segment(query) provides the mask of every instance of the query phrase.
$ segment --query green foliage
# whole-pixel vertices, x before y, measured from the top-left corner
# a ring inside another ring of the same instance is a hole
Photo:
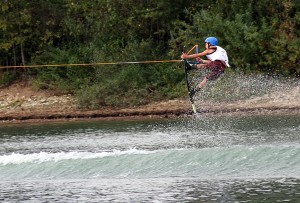
[[[58,0],[45,1],[35,0],[30,1],[20,0],[0,1],[0,64],[4,66],[9,65],[90,63],[118,61],[137,61],[171,59],[179,59],[184,44],[188,50],[197,43],[200,50],[204,49],[204,39],[209,36],[215,36],[220,40],[220,45],[227,50],[232,67],[231,71],[249,73],[257,73],[266,72],[271,74],[294,75],[300,75],[300,4],[295,0],[283,0],[239,1],[223,0],[217,1],[207,0],[201,1],[189,0],[143,1],[94,0],[88,1]],[[181,97],[186,95],[181,64],[167,64],[158,64],[82,67],[46,67],[27,70],[18,69],[15,73],[11,72],[2,74],[2,84],[9,84],[11,80],[21,77],[31,78],[32,82],[37,88],[54,90],[58,93],[70,93],[77,96],[79,106],[87,108],[97,108],[102,105],[123,106],[144,104],[151,101]]]
[[[1,73],[0,71],[0,87],[10,85],[17,77],[16,71],[14,70],[12,71],[6,71]]]
[[[80,86],[84,84],[89,83],[93,76],[94,72],[94,67],[85,67],[85,68],[73,66],[67,66],[65,67],[48,67],[32,69],[31,68],[30,73],[33,77],[32,81],[33,85],[39,89],[49,89],[57,91],[57,93],[74,93]],[[38,64],[43,64],[45,61],[51,64],[70,64],[79,63],[78,59],[82,59],[83,62],[90,55],[83,46],[74,53],[74,49],[62,50],[58,48],[48,47],[50,49],[41,54],[33,59]]]
[[[96,68],[96,79],[93,83],[93,85],[84,87],[77,92],[76,95],[78,101],[78,105],[85,108],[98,108],[101,106],[116,106],[120,107],[129,106],[134,106],[148,103],[151,101],[158,101],[162,99],[168,99],[180,97],[185,92],[185,88],[182,82],[183,71],[178,69],[174,71],[174,67],[170,66],[163,64],[165,65],[149,65],[145,66],[133,65],[120,65],[116,67]],[[110,74],[110,78],[106,76]]]

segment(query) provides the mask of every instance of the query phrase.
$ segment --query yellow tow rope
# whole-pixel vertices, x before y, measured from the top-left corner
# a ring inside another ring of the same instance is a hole
[[[34,68],[51,67],[55,67],[72,66],[92,66],[109,65],[114,65],[131,64],[141,64],[158,63],[167,63],[180,62],[183,60],[154,60],[150,61],[146,61],[130,62],[101,62],[97,63],[81,64],[57,64],[39,65],[34,65],[16,66],[0,66],[0,69],[17,68]]]
[[[113,65],[132,64],[140,64],[159,63],[167,63],[182,62],[182,60],[150,60],[152,61],[147,61],[129,62],[101,62],[97,63],[79,64],[56,64],[38,65],[33,65],[15,66],[0,66],[0,69],[21,68],[33,68],[52,67],[56,67],[79,66],[92,66],[109,65]],[[195,49],[199,46],[197,44],[186,54],[189,54]]]

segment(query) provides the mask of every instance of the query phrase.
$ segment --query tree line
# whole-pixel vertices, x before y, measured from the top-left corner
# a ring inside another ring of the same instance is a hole
[[[300,4],[298,0],[241,0],[237,1],[225,0],[167,0],[163,1],[155,0],[97,0],[85,1],[63,0],[0,0],[0,66],[6,66],[44,64],[92,63],[114,61],[129,61],[175,59],[179,59],[183,46],[191,47],[199,43],[199,50],[204,49],[204,39],[209,36],[214,36],[218,38],[221,46],[227,50],[232,67],[231,71],[250,73],[261,73],[278,74],[292,76],[300,76]],[[15,80],[24,78],[31,81],[31,84],[40,89],[52,89],[60,93],[71,93],[77,96],[80,106],[85,107],[96,108],[102,105],[124,106],[145,103],[150,100],[160,100],[164,98],[174,98],[182,96],[185,91],[182,87],[183,71],[179,64],[143,64],[137,65],[94,67],[52,67],[25,69],[1,69],[0,76],[0,85],[5,85]]]

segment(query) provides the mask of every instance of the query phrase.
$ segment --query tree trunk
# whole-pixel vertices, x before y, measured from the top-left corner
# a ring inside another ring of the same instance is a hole
[[[24,55],[23,43],[20,44],[21,48],[21,52],[22,64],[24,67],[26,65],[25,54]]]
[[[16,66],[17,64],[16,52],[16,48],[14,44],[13,45],[13,57],[14,61],[13,59],[13,65]]]

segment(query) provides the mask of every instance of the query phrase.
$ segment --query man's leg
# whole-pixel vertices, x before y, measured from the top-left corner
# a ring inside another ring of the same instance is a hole
[[[206,84],[209,80],[206,76],[196,87],[191,89],[190,94],[191,97],[193,97],[197,91],[200,91]]]
[[[204,87],[209,80],[206,76],[199,84],[199,85],[196,86],[196,91],[198,89],[199,90]]]

